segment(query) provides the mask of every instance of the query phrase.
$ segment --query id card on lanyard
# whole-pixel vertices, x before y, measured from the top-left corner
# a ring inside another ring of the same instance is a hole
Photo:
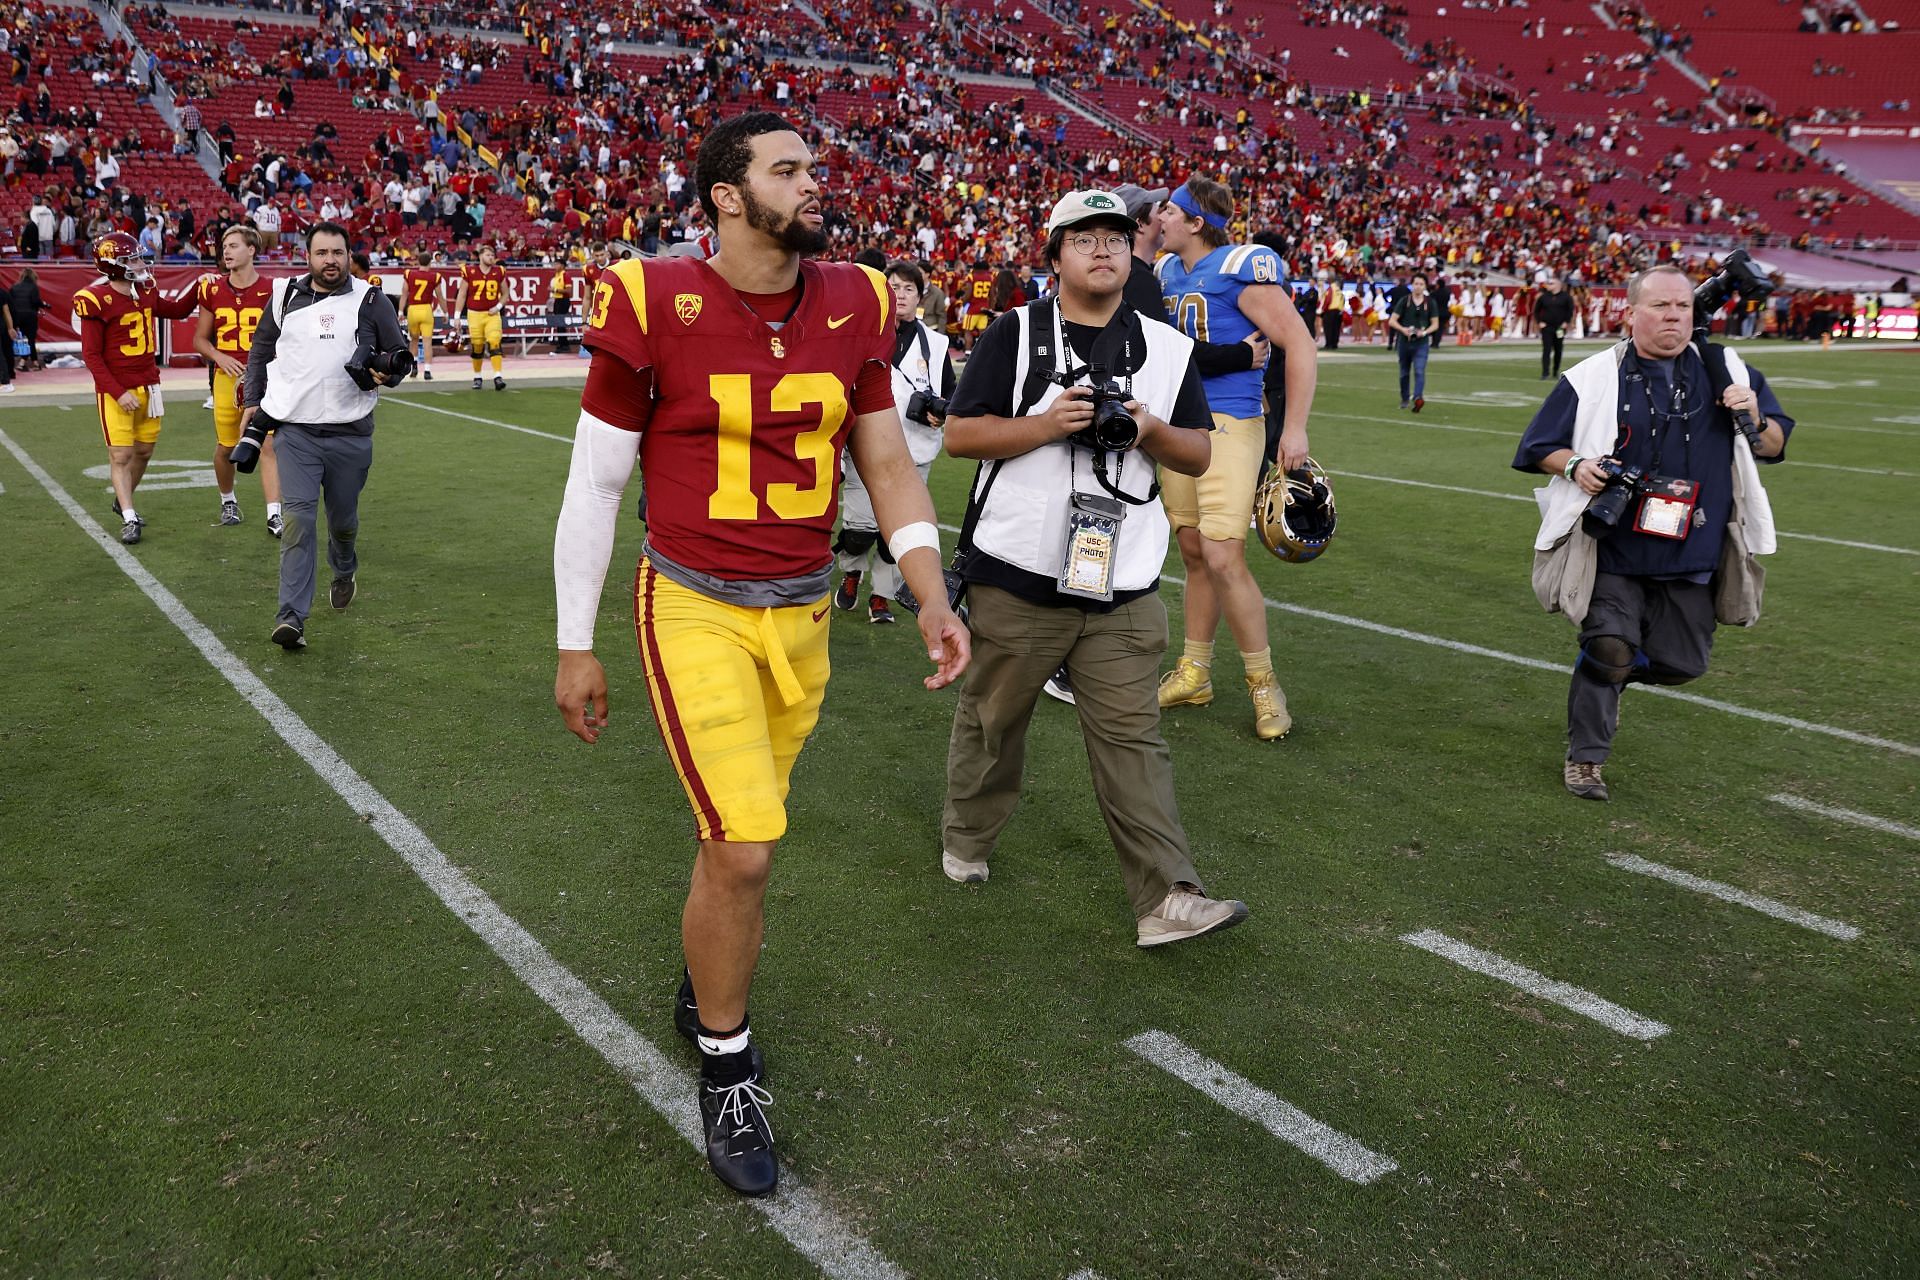
[[[1635,531],[1680,542],[1686,538],[1694,525],[1700,487],[1698,481],[1650,475],[1642,484],[1642,494],[1633,525]]]
[[[1114,595],[1113,580],[1118,540],[1125,515],[1125,505],[1113,499],[1075,492],[1068,509],[1064,552],[1057,587],[1060,593],[1101,602],[1111,601]]]

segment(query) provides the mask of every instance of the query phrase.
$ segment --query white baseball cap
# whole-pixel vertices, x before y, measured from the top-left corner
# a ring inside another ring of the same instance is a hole
[[[1053,207],[1046,225],[1046,232],[1049,236],[1063,228],[1096,221],[1106,221],[1117,227],[1131,231],[1136,225],[1121,198],[1115,194],[1104,190],[1090,189],[1072,192],[1060,199]]]

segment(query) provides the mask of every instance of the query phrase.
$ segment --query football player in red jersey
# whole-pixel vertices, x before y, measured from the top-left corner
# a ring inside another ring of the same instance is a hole
[[[817,719],[826,681],[832,531],[846,447],[868,480],[881,532],[923,609],[918,619],[938,690],[965,670],[971,640],[947,603],[932,505],[906,446],[891,390],[892,300],[883,276],[867,267],[806,261],[827,247],[812,153],[789,122],[759,111],[716,125],[698,151],[695,177],[700,200],[719,231],[716,257],[622,261],[595,284],[584,342],[593,352],[555,546],[559,662],[554,695],[568,729],[591,744],[607,725],[607,681],[591,640],[623,493],[638,458],[646,486],[648,535],[635,584],[635,622],[651,701],[666,747],[695,813],[698,848],[682,923],[686,967],[674,1023],[701,1051],[699,1098],[711,1168],[731,1188],[754,1196],[773,1192],[778,1178],[758,1047],[750,1042],[746,1004],[762,937],[764,895],[776,843],[785,830],[789,770]]]
[[[436,306],[441,294],[440,274],[423,262],[406,270],[402,279],[405,298],[404,316],[410,342],[416,346],[416,369],[425,380],[432,380],[431,355],[433,349]]]
[[[504,267],[498,265],[495,248],[489,244],[480,247],[477,264],[467,264],[461,268],[454,310],[456,316],[465,311],[468,347],[473,369],[473,390],[482,389],[482,363],[484,357],[491,357],[494,390],[505,391],[506,383],[502,373],[502,314],[506,297],[507,275]]]
[[[193,346],[213,370],[216,441],[214,467],[220,495],[222,525],[237,525],[243,521],[235,492],[235,469],[229,457],[240,439],[242,410],[240,395],[254,332],[271,296],[272,282],[257,271],[254,258],[263,241],[260,233],[248,224],[234,224],[222,234],[219,249],[224,274],[202,277],[197,294],[199,313]],[[267,512],[266,530],[279,538],[284,528],[273,436],[268,437],[261,450],[259,471]]]
[[[115,513],[123,518],[121,541],[129,545],[140,542],[145,523],[135,511],[133,497],[159,436],[164,408],[158,383],[156,315],[180,320],[192,315],[198,301],[194,290],[168,299],[152,283],[152,260],[129,234],[114,231],[92,242],[93,261],[105,278],[75,292],[74,313],[81,336],[83,359],[94,381],[99,421],[109,449]]]

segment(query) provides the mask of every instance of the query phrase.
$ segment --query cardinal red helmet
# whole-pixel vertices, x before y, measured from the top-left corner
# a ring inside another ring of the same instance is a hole
[[[132,235],[115,231],[102,236],[93,241],[91,249],[95,265],[108,280],[126,280],[137,286],[144,286],[152,281],[153,259],[140,246]]]

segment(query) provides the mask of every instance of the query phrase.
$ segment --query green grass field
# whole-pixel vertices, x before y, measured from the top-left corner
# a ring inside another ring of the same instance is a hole
[[[104,451],[87,405],[0,413],[5,622],[0,627],[0,1006],[0,1274],[12,1276],[868,1276],[976,1277],[1911,1276],[1920,1272],[1920,900],[1920,501],[1920,354],[1757,348],[1749,351],[1800,421],[1787,464],[1766,473],[1782,530],[1783,538],[1759,627],[1722,633],[1698,702],[1630,693],[1603,807],[1560,790],[1565,676],[1500,657],[1569,664],[1573,628],[1537,609],[1526,579],[1536,515],[1509,457],[1542,390],[1530,352],[1439,351],[1422,416],[1400,415],[1384,356],[1322,363],[1313,452],[1339,474],[1340,537],[1311,567],[1258,561],[1296,731],[1279,745],[1254,742],[1243,691],[1167,717],[1185,821],[1209,887],[1253,906],[1246,927],[1186,946],[1138,952],[1070,708],[1037,711],[1025,799],[984,886],[953,886],[937,869],[950,694],[926,694],[913,631],[835,614],[835,671],[823,722],[797,769],[754,1003],[790,1185],[808,1193],[765,1214],[728,1194],[635,1082],[576,1034],[259,715],[23,466],[18,450],[105,521]],[[301,655],[269,646],[277,567],[254,484],[243,527],[218,529],[210,487],[143,488],[140,564],[496,904],[676,1067],[693,1067],[669,1023],[692,822],[647,710],[623,584],[642,530],[625,521],[600,624],[615,723],[594,749],[564,734],[553,706],[551,540],[568,446],[435,408],[571,438],[577,391],[472,392],[390,398],[363,507],[361,597],[345,615],[318,607]],[[1399,1166],[1369,1185],[1350,1182],[1122,1045],[1159,1029]],[[1670,1026],[1646,1043],[1399,941],[1435,929]],[[1857,926],[1848,942],[1613,866],[1630,854]],[[159,451],[162,464],[210,458],[209,415],[179,395]],[[943,519],[957,523],[968,467],[943,458],[933,484]],[[1782,806],[1779,794],[1906,825],[1904,835]],[[824,1222],[827,1243],[806,1254],[788,1238]]]

